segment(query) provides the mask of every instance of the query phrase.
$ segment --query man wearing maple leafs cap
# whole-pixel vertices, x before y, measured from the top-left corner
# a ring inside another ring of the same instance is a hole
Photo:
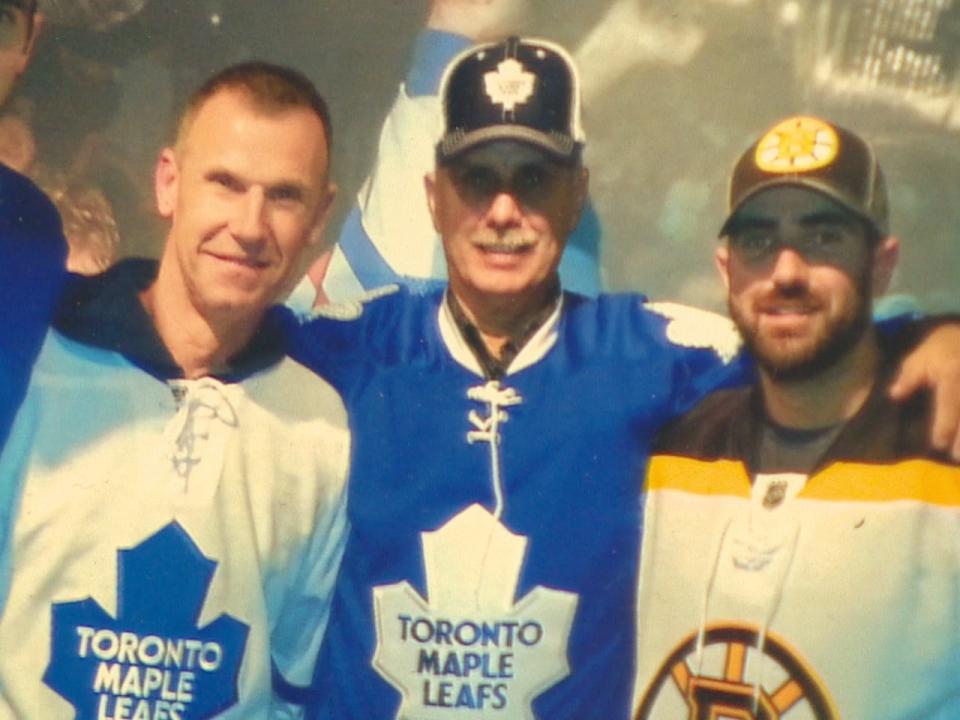
[[[338,302],[355,299],[367,290],[394,282],[419,289],[440,288],[448,276],[441,241],[433,226],[422,192],[422,176],[433,169],[435,144],[444,130],[439,85],[443,70],[454,57],[474,44],[499,40],[529,21],[530,0],[432,0],[424,28],[418,35],[411,51],[411,62],[376,143],[376,160],[355,200],[355,205],[340,230],[336,245],[310,268],[308,275],[313,279],[302,282],[288,301],[298,309],[329,301]],[[597,295],[602,285],[600,262],[601,230],[598,216],[588,199],[578,223],[569,236],[558,271],[565,288],[585,295]]]
[[[960,626],[956,620],[960,600],[960,466],[928,443],[930,402],[922,395],[897,405],[885,392],[896,365],[871,321],[872,298],[885,290],[900,247],[890,232],[885,182],[872,147],[855,133],[814,117],[793,117],[773,126],[742,155],[731,176],[730,215],[723,226],[716,260],[728,292],[729,311],[760,370],[754,387],[716,392],[666,432],[652,458],[648,475],[638,618],[638,720],[687,717],[687,707],[698,707],[702,717],[789,717],[898,719],[960,717]]]
[[[425,184],[431,218],[442,239],[449,279],[447,288],[422,294],[389,286],[354,304],[326,306],[294,333],[293,355],[328,379],[341,393],[351,415],[355,441],[348,506],[352,528],[318,665],[311,717],[341,720],[494,718],[568,720],[629,717],[633,683],[635,598],[642,508],[638,483],[654,433],[718,384],[740,375],[728,362],[738,349],[733,327],[709,313],[647,303],[638,295],[586,297],[562,289],[556,272],[568,235],[578,220],[587,188],[577,71],[564,49],[534,38],[511,38],[470,48],[450,62],[440,86],[446,126]]]

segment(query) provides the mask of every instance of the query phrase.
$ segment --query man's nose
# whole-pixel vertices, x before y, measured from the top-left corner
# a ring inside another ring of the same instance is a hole
[[[501,191],[494,196],[487,211],[487,217],[490,224],[496,227],[514,227],[521,223],[523,215],[523,210],[520,201],[512,193]]]
[[[238,241],[245,244],[262,242],[266,234],[265,210],[266,212],[264,192],[262,188],[254,186],[249,188],[237,199],[230,225],[230,231]]]
[[[796,249],[788,245],[781,248],[774,257],[771,278],[774,284],[782,287],[795,285],[806,281],[809,266],[804,256]]]

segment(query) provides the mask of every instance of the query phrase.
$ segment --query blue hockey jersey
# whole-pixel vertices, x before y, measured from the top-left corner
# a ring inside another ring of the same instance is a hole
[[[4,260],[0,265],[0,307],[16,308],[16,312],[4,313],[0,323],[0,448],[5,440],[26,388],[27,377],[39,351],[62,284],[65,279],[67,247],[57,212],[49,199],[25,177],[0,164],[0,241],[4,250]]]
[[[525,345],[501,381],[485,380],[439,292],[419,296],[402,290],[363,304],[333,306],[303,328],[293,355],[328,379],[339,390],[348,408],[355,440],[348,508],[352,529],[316,674],[319,702],[313,716],[340,720],[394,718],[627,718],[632,687],[634,604],[642,510],[638,483],[654,432],[729,373],[717,351],[706,347],[715,336],[731,355],[737,341],[723,319],[690,309],[686,321],[668,318],[636,296],[607,296],[595,301],[565,293],[552,316]]]

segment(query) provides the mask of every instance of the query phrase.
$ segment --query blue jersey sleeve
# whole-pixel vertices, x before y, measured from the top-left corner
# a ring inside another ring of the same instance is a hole
[[[65,264],[67,249],[58,214],[49,199],[27,179],[0,164],[0,242],[3,260],[0,264],[0,445],[5,441],[14,417],[25,394],[30,372],[48,328],[66,276]]]
[[[672,382],[665,412],[669,418],[677,417],[691,409],[708,394],[718,389],[745,385],[754,379],[753,363],[748,354],[743,352],[739,334],[730,319],[715,313],[680,304],[667,302],[648,302],[643,305],[644,312],[658,316],[662,340],[672,357]]]

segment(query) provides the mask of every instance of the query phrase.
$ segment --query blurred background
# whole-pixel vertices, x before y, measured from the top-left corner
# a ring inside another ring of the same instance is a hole
[[[928,311],[960,308],[960,0],[532,0],[526,31],[559,41],[571,49],[582,70],[592,195],[604,228],[603,267],[609,290],[641,290],[651,296],[721,309],[721,292],[711,261],[716,232],[724,216],[726,176],[736,157],[757,135],[782,116],[800,112],[818,114],[859,131],[873,142],[890,183],[893,231],[903,239],[903,256],[893,292],[911,295]],[[68,223],[111,234],[120,255],[156,255],[164,229],[153,212],[152,171],[158,149],[171,138],[175,116],[187,93],[216,69],[241,59],[258,58],[294,65],[312,78],[328,98],[334,115],[334,175],[341,189],[331,241],[373,159],[379,128],[405,72],[413,40],[427,13],[425,0],[39,0],[47,20],[38,51],[14,102],[0,118],[0,153],[10,163],[30,170],[50,192],[70,195]]]

